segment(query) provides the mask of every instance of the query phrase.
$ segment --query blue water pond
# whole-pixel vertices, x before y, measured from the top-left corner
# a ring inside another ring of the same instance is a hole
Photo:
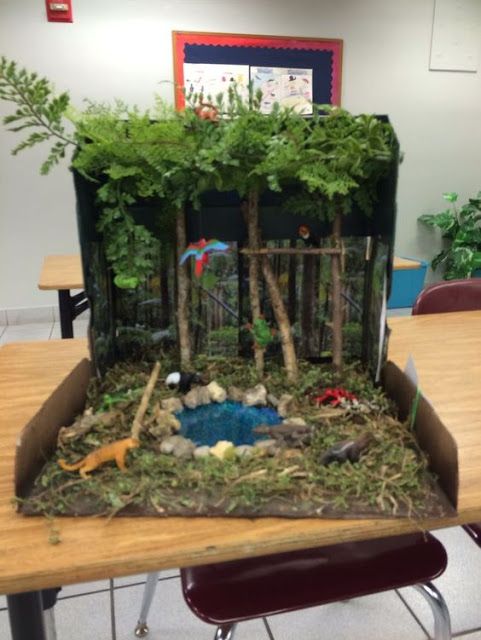
[[[263,424],[273,425],[280,424],[282,420],[274,409],[263,407],[248,407],[234,401],[228,401],[221,403],[213,403],[192,409],[186,409],[176,414],[181,423],[180,434],[190,439],[198,446],[206,445],[213,446],[220,440],[232,441],[235,445],[252,444],[256,441],[265,437],[253,433],[252,429],[257,426]]]

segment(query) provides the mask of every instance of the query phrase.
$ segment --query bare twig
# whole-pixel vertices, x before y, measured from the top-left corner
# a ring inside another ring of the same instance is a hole
[[[139,406],[133,421],[131,432],[131,437],[138,440],[142,429],[142,422],[146,411],[155,385],[160,371],[160,362],[156,362],[146,386]]]

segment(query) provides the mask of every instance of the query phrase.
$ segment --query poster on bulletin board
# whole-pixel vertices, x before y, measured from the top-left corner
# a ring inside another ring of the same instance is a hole
[[[241,96],[247,96],[249,84],[262,91],[261,112],[268,113],[276,102],[305,115],[312,115],[312,103],[340,105],[341,96],[342,40],[272,36],[173,31],[175,98],[176,109],[185,108],[185,95],[200,94],[214,98],[219,94],[227,95],[229,86],[234,83]]]

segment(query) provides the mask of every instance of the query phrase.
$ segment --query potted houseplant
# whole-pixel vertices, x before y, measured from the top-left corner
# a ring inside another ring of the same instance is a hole
[[[454,192],[443,193],[444,200],[450,204],[447,209],[438,213],[430,214],[425,214],[419,217],[419,221],[431,227],[440,229],[446,246],[431,260],[431,269],[436,270],[440,265],[444,267],[444,279],[448,280],[472,277],[481,266],[481,190],[474,198],[470,198],[466,204],[458,208],[458,194]]]

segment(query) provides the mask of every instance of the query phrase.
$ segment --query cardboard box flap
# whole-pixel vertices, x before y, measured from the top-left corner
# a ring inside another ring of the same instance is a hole
[[[62,382],[48,398],[37,413],[22,430],[17,441],[15,464],[15,492],[17,496],[24,497],[45,463],[55,450],[57,445],[57,436],[61,427],[72,423],[75,416],[84,409],[87,387],[92,373],[91,364],[88,359],[83,359]]]
[[[457,446],[453,437],[442,422],[429,402],[421,395],[419,400],[414,427],[418,443],[428,456],[431,471],[435,473],[438,479],[438,483],[454,507],[457,508],[459,481],[458,458]],[[410,415],[417,392],[416,385],[392,362],[388,362],[384,368],[382,378],[384,387],[388,395],[397,405],[399,409],[399,418],[404,421]]]

